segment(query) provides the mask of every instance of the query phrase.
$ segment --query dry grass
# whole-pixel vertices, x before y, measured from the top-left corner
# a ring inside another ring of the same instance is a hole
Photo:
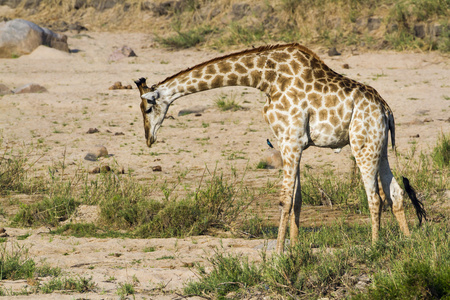
[[[17,7],[14,13],[7,15],[8,18],[25,18],[38,24],[58,29],[63,21],[69,24],[78,23],[93,31],[118,31],[147,32],[156,36],[164,44],[164,38],[170,39],[170,48],[178,48],[176,40],[181,39],[181,48],[186,47],[184,39],[187,35],[197,43],[190,43],[190,47],[200,45],[204,45],[220,50],[235,45],[239,47],[272,42],[300,42],[304,44],[320,44],[326,46],[356,46],[360,48],[437,49],[446,52],[450,51],[448,24],[450,9],[447,1],[431,0],[424,1],[404,0],[399,2],[366,0],[362,1],[346,0],[327,0],[315,1],[285,0],[251,1],[243,2],[232,0],[223,1],[195,0],[177,1],[171,2],[160,0],[155,1],[133,0],[120,1],[111,8],[105,7],[107,2],[91,0],[79,1],[42,0],[36,11],[28,9],[22,4]],[[422,38],[416,37],[416,24],[426,24],[425,31],[433,30],[430,26],[441,26],[442,32],[437,36],[430,34]],[[206,28],[214,34],[204,36],[202,28]],[[78,8],[75,3],[82,3]]]

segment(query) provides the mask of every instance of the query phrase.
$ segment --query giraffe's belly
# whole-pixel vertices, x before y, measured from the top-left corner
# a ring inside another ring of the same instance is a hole
[[[348,127],[344,129],[342,125],[335,128],[328,124],[323,124],[319,123],[314,125],[310,124],[309,139],[309,144],[313,146],[322,147],[337,148],[341,148],[349,144],[349,134]]]

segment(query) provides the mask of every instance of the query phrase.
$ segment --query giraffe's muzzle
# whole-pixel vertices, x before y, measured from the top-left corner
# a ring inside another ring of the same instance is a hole
[[[156,137],[155,137],[152,135],[151,135],[148,137],[146,142],[148,147],[151,148],[151,147],[156,141]]]

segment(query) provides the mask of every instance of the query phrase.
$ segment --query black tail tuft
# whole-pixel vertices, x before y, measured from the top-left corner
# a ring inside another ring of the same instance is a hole
[[[422,223],[422,217],[426,222],[426,212],[425,212],[423,203],[417,199],[415,190],[410,185],[409,181],[406,177],[402,177],[404,186],[407,193],[416,211],[417,216],[419,220],[419,227]]]

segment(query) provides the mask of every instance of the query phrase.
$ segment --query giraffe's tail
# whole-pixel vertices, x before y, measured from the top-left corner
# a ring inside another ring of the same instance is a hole
[[[388,111],[388,126],[391,136],[391,140],[392,148],[394,151],[396,150],[395,145],[395,123],[394,116],[392,112],[393,111]]]
[[[402,177],[404,186],[407,193],[416,211],[417,216],[419,220],[419,227],[422,223],[422,219],[427,220],[426,215],[426,214],[423,203],[419,200],[417,199],[415,190],[410,185],[409,181],[406,177]]]

